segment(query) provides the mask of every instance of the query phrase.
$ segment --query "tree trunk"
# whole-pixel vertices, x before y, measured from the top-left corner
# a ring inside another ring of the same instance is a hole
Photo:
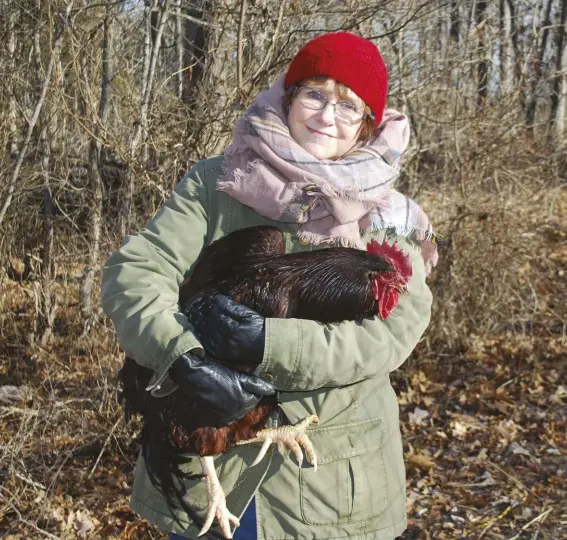
[[[151,57],[146,79],[144,86],[145,91],[141,102],[140,111],[140,120],[131,143],[131,151],[134,156],[141,140],[145,140],[147,133],[147,123],[148,113],[151,95],[153,88],[153,82],[161,46],[162,37],[168,15],[168,11],[170,0],[165,0],[159,13],[159,18],[157,24],[157,29],[154,31],[152,22],[152,36]]]
[[[22,145],[19,151],[15,166],[8,184],[7,195],[0,211],[0,226],[12,201],[15,187],[33,132],[38,120],[45,101],[54,66],[59,56],[64,32],[74,0],[69,0],[65,8],[65,12],[57,29],[52,43],[52,48],[50,57],[41,89],[33,114],[28,123],[28,128]]]
[[[208,0],[198,0],[192,3],[191,7],[188,11],[189,18],[185,20],[184,61],[184,67],[186,70],[186,78],[187,84],[185,84],[182,99],[191,108],[196,106],[197,88],[202,79],[204,72],[208,35],[206,26],[195,21],[204,20],[205,15],[210,8]]]
[[[512,92],[515,87],[515,78],[516,72],[515,68],[516,62],[514,40],[517,41],[516,28],[514,17],[514,6],[511,0],[500,0],[500,95],[504,96]]]
[[[176,59],[176,93],[178,98],[182,100],[183,94],[184,82],[186,75],[184,68],[184,37],[183,20],[181,16],[182,6],[182,0],[176,0],[175,9],[175,33]]]
[[[93,122],[95,126],[93,135],[90,142],[88,170],[90,202],[88,239],[89,249],[89,259],[82,278],[80,293],[80,305],[83,318],[89,320],[93,317],[92,293],[95,277],[99,264],[99,258],[102,220],[103,184],[102,180],[101,139],[105,137],[110,107],[111,85],[113,74],[113,3],[107,2],[104,23],[101,70],[101,81],[98,111],[98,119]]]
[[[460,45],[459,44],[460,30],[460,20],[459,15],[458,0],[451,0],[450,9],[450,23],[449,36],[456,46]]]
[[[244,28],[247,4],[246,0],[240,0],[240,9],[239,22],[237,42],[237,83],[238,89],[241,93],[243,89],[243,72],[244,56],[243,52],[244,48]]]
[[[567,101],[567,0],[562,0],[562,6],[559,24],[556,33],[556,71],[553,83],[553,90],[551,96],[551,136],[559,142],[564,140],[566,127]]]
[[[42,182],[44,234],[41,262],[41,282],[36,284],[34,289],[37,296],[37,302],[38,310],[36,328],[36,335],[40,335],[40,345],[46,346],[51,336],[54,320],[58,309],[57,296],[52,290],[53,279],[55,275],[54,256],[54,219],[55,211],[53,202],[51,182],[51,143],[55,130],[51,129],[56,117],[57,112],[43,108],[37,121],[41,129],[38,144]],[[44,75],[43,70],[39,35],[41,22],[37,24],[33,42],[38,82],[44,85],[52,75],[50,71]],[[53,77],[56,85],[57,77],[58,55],[54,59]],[[41,5],[40,0],[36,0],[37,21],[41,21]]]
[[[548,0],[542,24],[542,28],[539,35],[533,35],[536,42],[536,56],[533,65],[533,72],[528,84],[529,92],[525,104],[525,120],[528,133],[533,138],[535,123],[538,98],[537,87],[542,75],[544,62],[544,57],[548,39],[550,26],[550,20],[552,4],[552,0]]]
[[[408,117],[410,121],[410,127],[414,134],[416,139],[416,145],[419,150],[422,146],[418,123],[414,113],[413,108],[408,95],[409,93],[404,82],[404,74],[406,69],[405,64],[405,33],[402,27],[398,32],[394,33],[388,32],[388,37],[393,51],[396,56],[399,76],[400,99],[403,104],[403,111]]]
[[[486,13],[488,0],[476,0],[475,7],[475,16],[476,28],[478,33],[477,38],[477,57],[478,61],[477,68],[477,84],[476,101],[478,110],[485,107],[488,94],[488,64],[484,24],[486,23]]]
[[[51,291],[53,279],[55,275],[54,254],[54,209],[50,176],[50,163],[51,151],[49,139],[50,132],[48,123],[41,130],[39,147],[41,156],[41,168],[43,180],[44,224],[44,240],[42,254],[42,267],[40,311],[37,332],[40,337],[40,345],[46,346],[52,334],[53,325],[58,308],[57,295]]]
[[[16,107],[17,106],[15,97],[16,91],[15,85],[16,85],[15,79],[7,77],[8,93],[8,117],[9,139],[7,147],[9,153],[11,157],[15,157],[17,152],[18,144],[17,116]],[[16,61],[15,57],[16,45],[16,20],[17,12],[14,6],[10,8],[8,19],[8,38],[7,42],[8,62],[8,72],[16,73]]]
[[[157,8],[157,0],[145,0],[144,17],[144,24],[145,28],[144,41],[144,52],[141,83],[140,98],[140,103],[142,102],[146,92],[146,88],[152,53],[152,17],[153,10]]]

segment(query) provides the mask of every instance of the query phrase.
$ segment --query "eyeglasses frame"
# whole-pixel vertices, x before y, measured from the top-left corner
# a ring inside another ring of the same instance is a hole
[[[302,89],[309,89],[319,93],[325,98],[325,103],[322,108],[318,109],[314,109],[305,105],[305,104],[300,101],[299,102],[302,106],[310,110],[323,111],[329,105],[333,106],[334,112],[334,117],[340,122],[349,125],[355,125],[360,122],[366,118],[375,118],[373,113],[370,114],[363,112],[361,118],[353,122],[350,122],[341,118],[337,115],[337,111],[336,107],[338,102],[334,103],[327,99],[325,95],[319,90],[310,86],[303,86],[295,85],[293,90],[294,96],[298,94]]]

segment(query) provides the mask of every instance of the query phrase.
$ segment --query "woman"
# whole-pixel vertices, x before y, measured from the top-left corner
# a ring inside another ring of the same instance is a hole
[[[171,378],[180,389],[199,386],[215,418],[231,418],[253,408],[261,396],[279,389],[282,409],[292,424],[314,413],[321,423],[308,434],[318,453],[318,472],[273,453],[252,469],[244,465],[257,450],[251,446],[239,447],[215,460],[230,511],[242,520],[234,538],[328,538],[391,539],[405,530],[405,476],[396,396],[389,382],[389,373],[401,365],[412,351],[429,322],[432,297],[424,278],[437,259],[430,224],[419,206],[391,189],[400,158],[408,143],[409,129],[406,117],[386,108],[387,71],[377,47],[369,41],[345,32],[325,34],[305,44],[285,72],[236,123],[233,140],[223,156],[198,162],[142,233],[130,237],[106,265],[103,278],[102,308],[113,319],[121,343],[127,354],[156,373],[147,390],[159,397]],[[284,233],[287,252],[316,249],[332,244],[363,248],[370,239],[394,238],[410,256],[414,270],[406,295],[386,322],[377,319],[327,325],[295,319],[266,319],[221,296],[216,307],[203,315],[201,330],[212,337],[200,343],[177,304],[179,283],[189,274],[203,247],[236,229],[265,224],[277,225]],[[189,514],[202,518],[207,499],[202,481],[186,481],[186,509],[170,508],[148,478],[143,456],[138,459],[131,506],[149,521],[184,538],[196,538],[199,531]],[[256,355],[262,362],[254,376],[236,374],[223,366],[212,368],[200,359],[204,347],[217,347],[217,352]],[[186,472],[201,472],[193,459]]]

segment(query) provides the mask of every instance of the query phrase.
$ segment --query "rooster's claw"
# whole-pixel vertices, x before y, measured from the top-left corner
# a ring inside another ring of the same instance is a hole
[[[306,433],[307,427],[312,424],[318,423],[318,416],[312,415],[295,425],[291,426],[282,426],[275,428],[269,428],[259,431],[254,439],[243,441],[236,443],[239,445],[261,442],[263,443],[261,450],[251,466],[257,465],[264,457],[269,447],[273,443],[277,443],[279,452],[284,456],[289,450],[294,454],[301,468],[303,461],[303,448],[308,462],[317,470],[317,457],[313,446]]]
[[[237,527],[240,525],[239,519],[230,512],[226,506],[226,499],[215,470],[212,456],[200,457],[203,472],[205,476],[208,504],[208,508],[205,522],[198,536],[201,537],[209,530],[215,517],[216,517],[224,537],[228,539],[232,539],[231,524]]]

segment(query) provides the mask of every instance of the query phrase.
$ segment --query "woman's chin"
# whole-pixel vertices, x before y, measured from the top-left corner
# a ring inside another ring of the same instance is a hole
[[[316,158],[320,160],[328,159],[332,159],[336,156],[330,149],[315,143],[305,144],[304,149]]]

